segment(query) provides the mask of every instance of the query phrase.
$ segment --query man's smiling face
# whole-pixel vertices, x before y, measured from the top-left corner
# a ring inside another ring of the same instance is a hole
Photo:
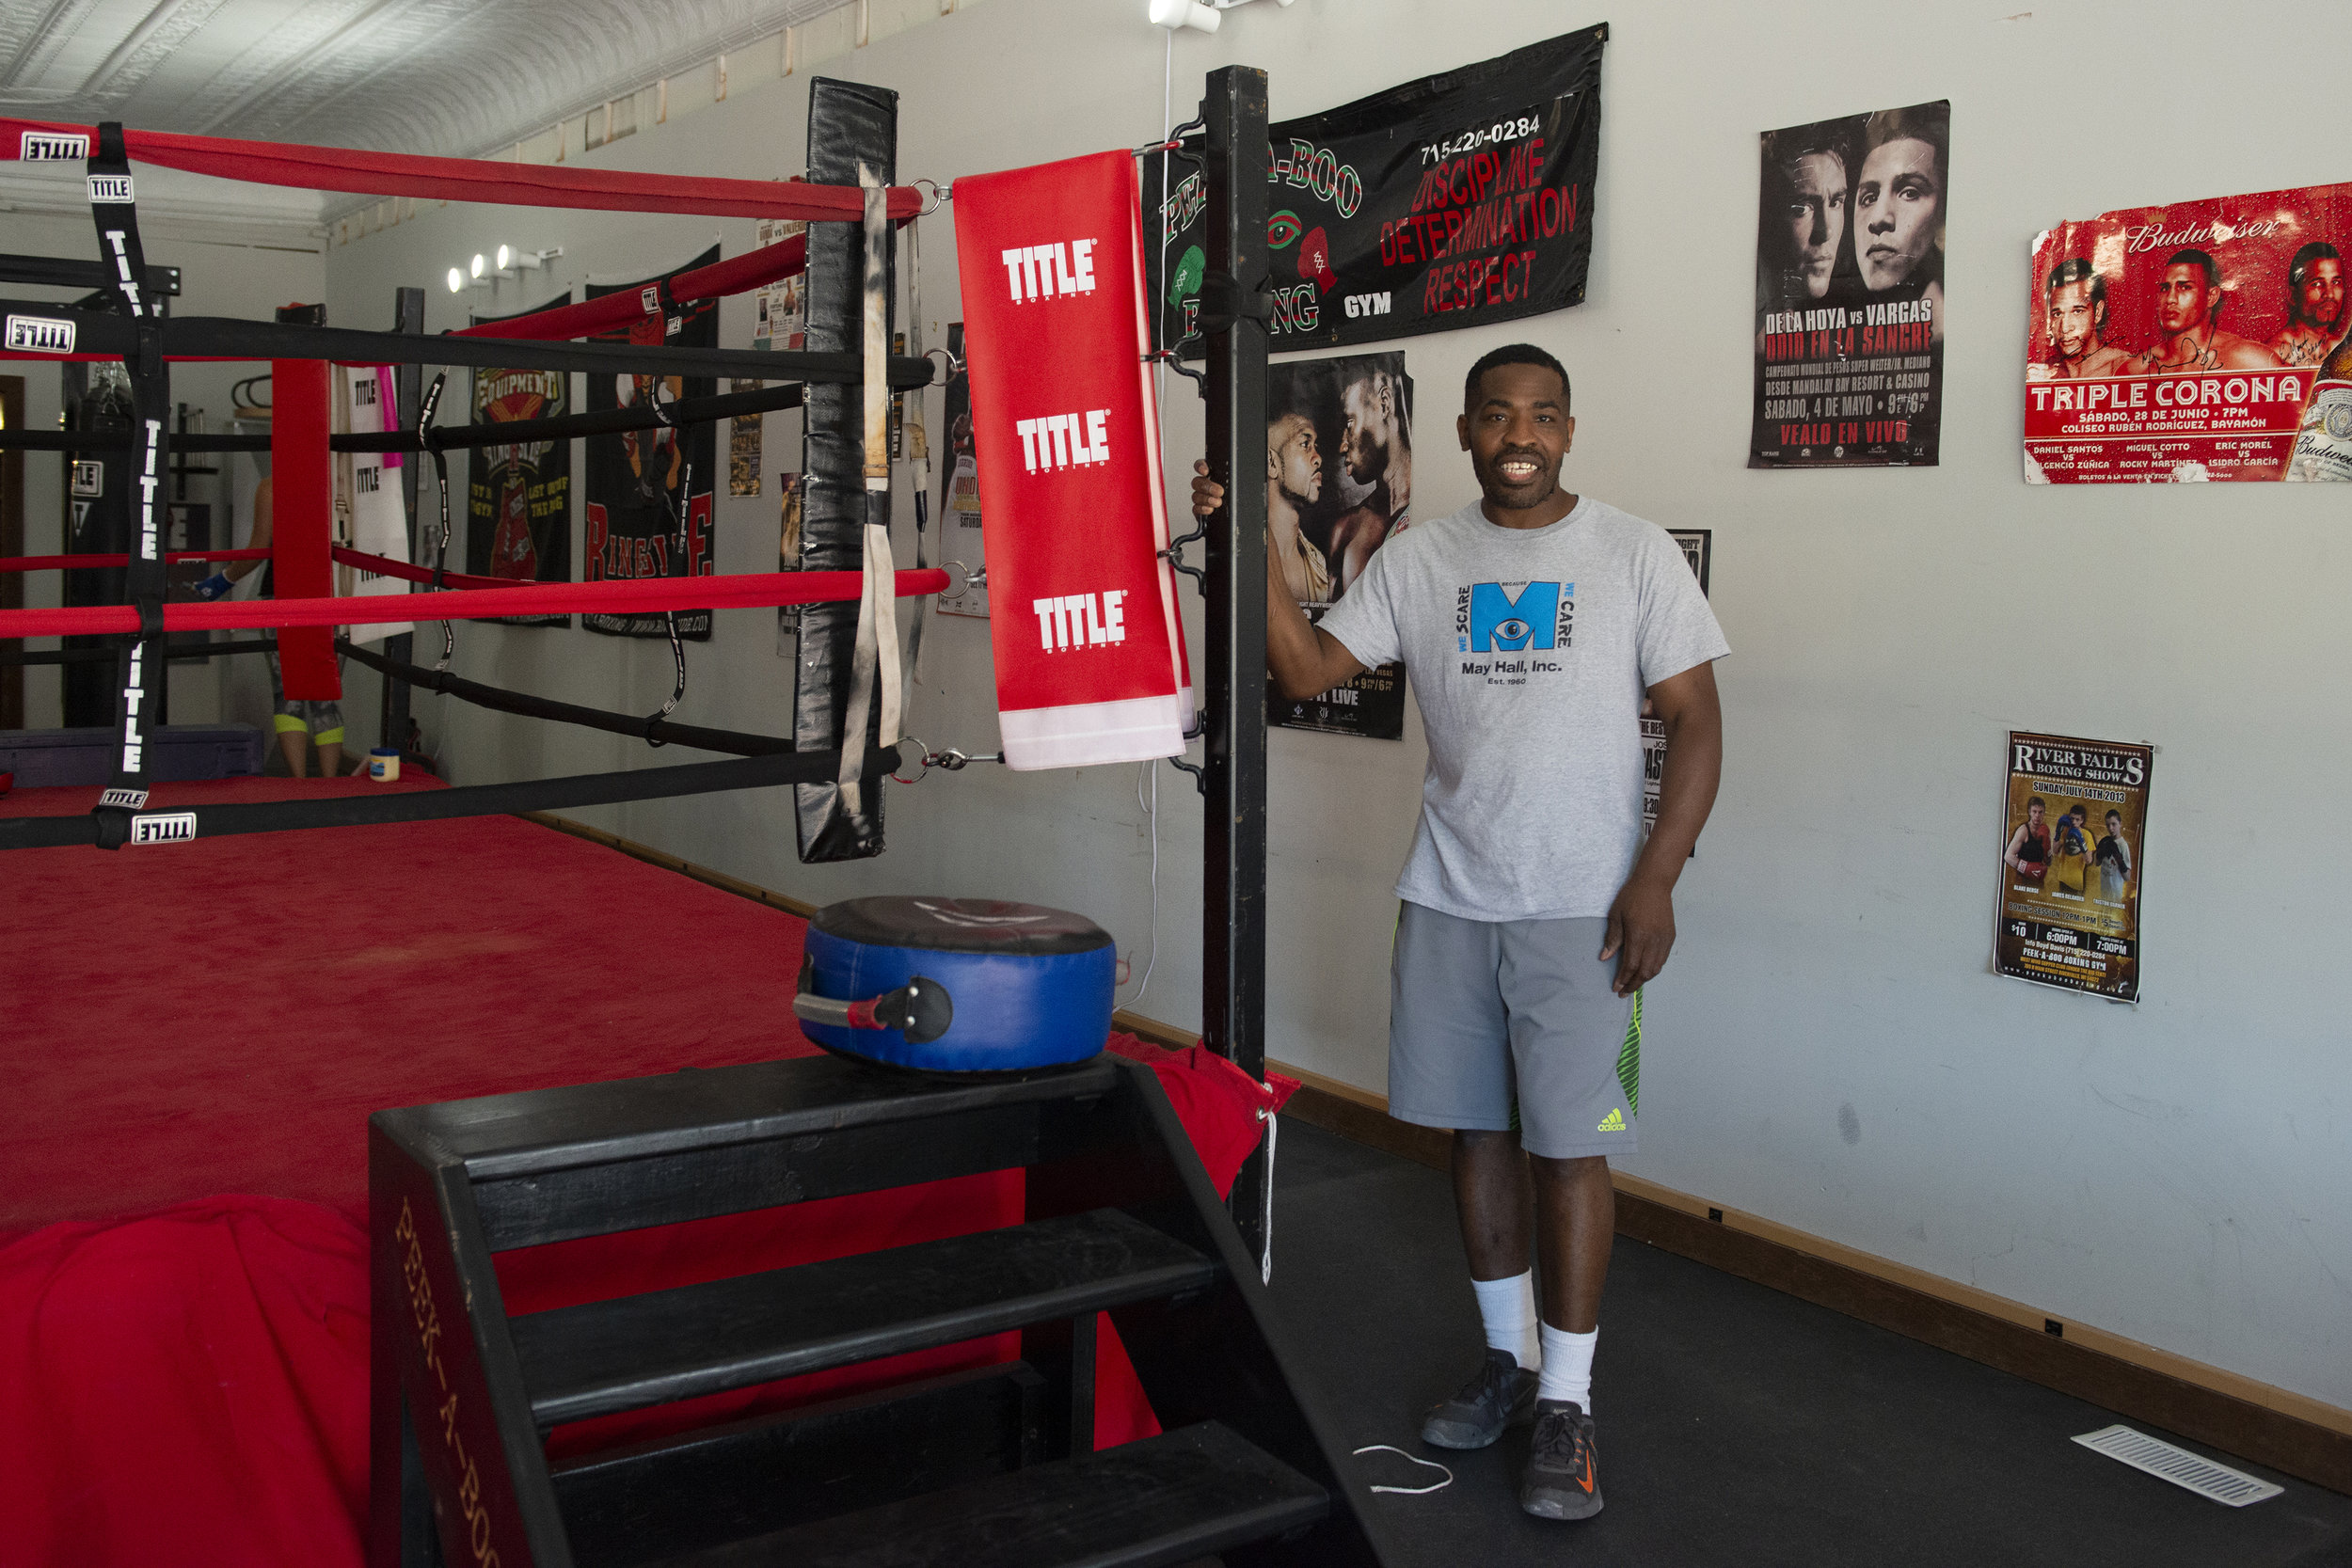
[[[1540,505],[1557,491],[1559,470],[1572,440],[1574,422],[1567,410],[1567,390],[1560,376],[1543,365],[1507,364],[1489,369],[1481,378],[1476,396],[1461,419],[1458,432],[1488,505],[1500,511],[1523,512]]]

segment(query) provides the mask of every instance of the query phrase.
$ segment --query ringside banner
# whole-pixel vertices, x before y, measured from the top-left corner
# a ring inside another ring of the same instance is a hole
[[[1008,766],[1029,769],[1150,759],[1181,753],[1192,707],[1172,572],[1160,555],[1169,540],[1146,334],[1137,179],[1132,156],[1121,150],[957,181],[954,196],[972,419],[989,572],[1001,734]]]
[[[1601,115],[1599,70],[1608,29],[1605,23],[1381,92],[1329,111],[1271,125],[1267,242],[1272,262],[1272,348],[1282,351],[1361,343],[1513,320],[1578,305],[1585,296]],[[1145,185],[1158,216],[1146,230],[1165,239],[1149,275],[1163,342],[1173,344],[1194,327],[1206,260],[1205,188],[1196,162],[1180,156],[1147,163]]]
[[[2116,211],[2044,230],[2033,251],[2025,412],[2025,478],[2034,483],[2352,480],[2352,299],[2347,298],[2344,249],[2352,246],[2352,182]]]

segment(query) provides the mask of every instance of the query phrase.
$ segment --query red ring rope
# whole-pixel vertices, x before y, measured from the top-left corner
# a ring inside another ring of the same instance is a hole
[[[167,604],[162,610],[165,631],[246,629],[377,624],[393,621],[475,619],[557,613],[634,613],[693,609],[763,608],[795,604],[856,601],[864,595],[864,576],[858,572],[797,572],[531,585],[402,594]],[[0,639],[139,632],[138,611],[131,605],[0,610]],[[943,592],[948,578],[941,568],[896,572],[895,595],[904,597]]]
[[[859,188],[788,182],[672,176],[612,169],[430,156],[222,138],[125,129],[125,149],[130,160],[244,182],[317,190],[528,206],[853,222],[863,219],[863,193]],[[26,136],[84,136],[86,151],[96,143],[92,126],[0,117],[0,161],[20,160]],[[925,193],[913,186],[894,186],[888,193],[888,213],[893,219],[913,217],[926,203]]]
[[[128,566],[128,554],[71,554],[0,558],[0,574],[59,569],[103,569]],[[271,559],[270,549],[241,549],[169,552],[166,556],[167,562],[230,562]]]

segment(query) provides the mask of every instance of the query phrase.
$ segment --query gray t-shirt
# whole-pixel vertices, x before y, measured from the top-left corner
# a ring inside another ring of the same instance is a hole
[[[1417,837],[1395,891],[1402,898],[1459,917],[1489,921],[1605,916],[1630,871],[1641,842],[1644,773],[1639,715],[1647,687],[1730,651],[1680,548],[1663,530],[1585,496],[1566,516],[1540,530],[1506,530],[1487,520],[1477,504],[1391,536],[1320,624],[1369,669],[1396,659],[1405,663],[1427,732],[1428,761]]]

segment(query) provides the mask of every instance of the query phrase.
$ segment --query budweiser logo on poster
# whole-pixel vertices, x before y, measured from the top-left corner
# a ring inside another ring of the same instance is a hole
[[[2119,211],[2046,230],[2034,245],[2025,413],[2025,477],[2037,483],[2352,480],[2352,361],[2344,246],[2352,245],[2352,184],[2336,184]]]

